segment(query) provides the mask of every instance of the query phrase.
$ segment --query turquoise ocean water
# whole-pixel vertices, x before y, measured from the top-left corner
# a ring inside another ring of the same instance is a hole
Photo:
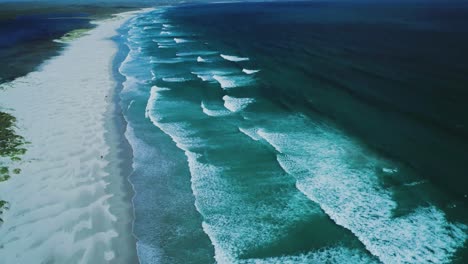
[[[126,135],[133,149],[135,171],[130,178],[136,194],[134,198],[135,216],[134,232],[138,240],[138,254],[142,263],[343,263],[465,263],[468,259],[466,244],[468,220],[466,206],[468,127],[466,106],[468,77],[467,48],[468,9],[446,5],[396,5],[300,3],[244,3],[189,5],[157,9],[134,18],[121,31],[129,53],[118,70],[125,78],[120,96],[120,104],[128,124]]]

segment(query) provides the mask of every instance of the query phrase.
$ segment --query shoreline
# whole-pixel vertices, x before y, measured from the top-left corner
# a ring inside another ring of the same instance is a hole
[[[113,118],[107,121],[107,125],[111,127],[115,133],[114,144],[109,144],[115,146],[115,158],[119,160],[120,175],[124,176],[125,184],[124,184],[126,196],[125,200],[131,204],[129,213],[132,217],[128,226],[131,231],[132,240],[132,244],[135,250],[136,263],[140,263],[137,248],[137,238],[134,233],[135,211],[133,201],[135,194],[135,189],[129,178],[133,172],[133,149],[125,135],[127,128],[127,122],[125,119],[121,105],[120,94],[123,88],[123,84],[126,79],[120,72],[119,69],[121,65],[127,56],[129,51],[127,45],[123,42],[124,40],[121,35],[123,26],[130,20],[128,18],[117,30],[117,34],[112,39],[116,46],[117,50],[112,59],[111,74],[115,82],[115,86],[109,96],[111,102],[108,107],[109,115]],[[145,10],[140,12],[146,12]]]
[[[132,152],[124,134],[125,126],[118,99],[122,83],[117,74],[121,43],[115,41],[119,27],[142,10],[116,14],[113,18],[94,21],[98,25],[84,36],[71,41],[58,56],[45,61],[37,70],[6,84],[11,87],[3,92],[0,101],[3,109],[14,109],[13,113],[19,120],[20,132],[31,143],[21,165],[23,173],[0,185],[0,194],[10,202],[10,209],[3,214],[5,222],[0,228],[0,253],[6,261],[26,263],[39,260],[62,263],[69,263],[83,261],[89,263],[137,263],[136,240],[133,234],[133,204],[131,200],[134,194],[128,178],[132,170]],[[64,68],[69,70],[57,71]]]

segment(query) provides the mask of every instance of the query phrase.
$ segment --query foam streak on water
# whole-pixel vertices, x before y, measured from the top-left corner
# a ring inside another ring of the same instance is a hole
[[[221,88],[225,89],[225,90],[233,88],[245,86],[253,83],[253,79],[247,76],[226,75],[214,75],[213,78],[214,79],[220,84]]]
[[[166,82],[186,82],[192,80],[192,79],[184,77],[163,77],[162,80]]]
[[[167,91],[171,89],[167,88],[162,88],[155,86],[154,85],[151,89],[150,94],[149,101],[154,102],[158,98],[160,90],[161,91]],[[153,111],[153,104],[147,104],[145,115],[146,118],[150,118],[149,112]]]
[[[220,56],[224,59],[229,61],[236,62],[246,61],[251,60],[247,57],[240,57],[236,56],[228,55],[221,54]]]
[[[251,98],[240,98],[232,97],[227,95],[223,97],[224,102],[224,106],[230,111],[233,112],[237,112],[247,107],[247,106],[255,101],[255,99]]]
[[[313,125],[305,118],[288,117],[288,121],[283,121],[282,132],[275,132],[267,130],[261,130],[257,133],[278,151],[278,161],[286,171],[297,178],[297,188],[315,202],[338,224],[352,231],[364,244],[369,251],[385,263],[440,263],[447,262],[457,249],[463,245],[467,238],[467,226],[448,222],[443,212],[432,205],[419,207],[409,214],[398,217],[393,217],[393,211],[398,205],[393,199],[391,191],[381,187],[379,176],[376,172],[385,161],[377,159],[373,154],[366,151],[338,131]]]
[[[253,140],[256,141],[260,140],[261,138],[258,134],[256,128],[245,128],[239,127],[239,131],[241,132]]]
[[[191,41],[186,39],[180,38],[174,38],[174,41],[179,44],[180,43],[186,43]]]
[[[211,55],[218,54],[218,52],[214,51],[191,51],[189,52],[179,52],[175,54],[178,56],[200,56]]]
[[[243,261],[238,262],[241,264],[287,264],[310,263],[362,263],[360,264],[369,263],[376,263],[370,260],[367,257],[357,250],[352,250],[347,248],[341,247],[336,247],[334,248],[324,248],[315,252],[311,252],[303,254],[290,256],[286,256],[276,257],[261,259],[250,259]]]
[[[245,73],[251,75],[249,74],[253,74],[258,72],[261,70],[255,70],[243,69],[242,71]]]
[[[206,106],[204,102],[201,102],[201,107],[203,111],[203,112],[209,116],[216,117],[229,115],[230,113],[230,112],[224,109],[211,109]]]

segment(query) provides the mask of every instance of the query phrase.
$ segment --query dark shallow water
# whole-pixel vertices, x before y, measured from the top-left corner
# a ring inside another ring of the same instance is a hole
[[[57,54],[63,45],[52,41],[75,29],[88,28],[92,28],[93,26],[87,16],[89,15],[82,13],[53,13],[51,14],[41,14],[19,15],[13,18],[4,19],[0,20],[0,62],[0,82],[8,81],[32,71],[45,60]]]
[[[158,261],[165,263],[212,262],[263,263],[345,263],[400,262],[417,263],[466,262],[467,214],[468,115],[465,105],[468,98],[468,33],[468,8],[462,5],[432,4],[337,4],[288,2],[284,3],[246,3],[191,5],[160,9],[140,16],[127,23],[125,36],[130,52],[119,70],[126,78],[121,95],[121,103],[128,125],[127,136],[134,150],[134,173],[130,179],[135,188],[135,227],[140,258],[143,263]]]

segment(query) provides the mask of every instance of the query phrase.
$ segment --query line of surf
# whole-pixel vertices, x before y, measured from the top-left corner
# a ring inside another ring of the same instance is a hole
[[[421,206],[405,216],[394,217],[393,212],[397,205],[393,198],[391,191],[383,187],[376,172],[386,168],[388,162],[364,150],[354,142],[339,132],[332,129],[313,125],[304,117],[289,117],[283,120],[277,120],[282,126],[273,130],[259,129],[257,134],[276,149],[278,162],[285,171],[297,179],[297,188],[311,200],[317,203],[335,223],[348,229],[364,244],[368,251],[385,263],[446,263],[467,240],[467,227],[462,224],[449,222],[443,211],[432,205]]]

